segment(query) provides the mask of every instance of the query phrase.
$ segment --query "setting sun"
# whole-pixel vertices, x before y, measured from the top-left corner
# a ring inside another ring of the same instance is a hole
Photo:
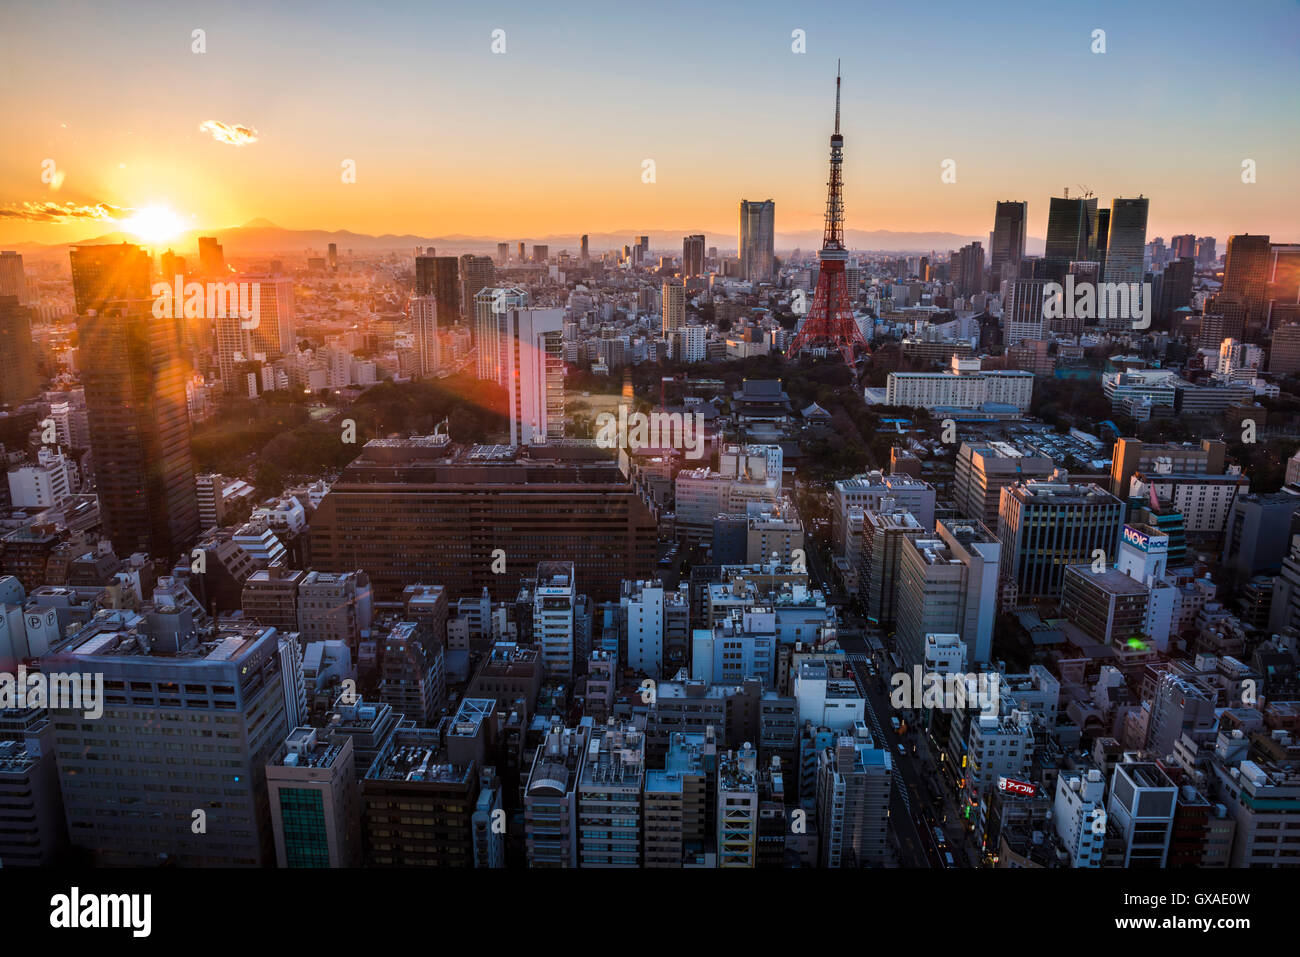
[[[151,205],[142,208],[122,223],[123,229],[146,241],[154,243],[170,240],[182,232],[186,226],[181,218],[169,207],[158,205]]]

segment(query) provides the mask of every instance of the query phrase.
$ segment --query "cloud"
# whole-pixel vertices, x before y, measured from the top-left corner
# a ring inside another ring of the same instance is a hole
[[[237,124],[233,125],[215,120],[207,120],[199,125],[199,131],[210,133],[215,141],[231,145],[240,146],[256,142],[258,138],[257,131],[253,128]]]
[[[71,202],[58,203],[45,201],[46,202],[26,202],[0,207],[0,219],[10,219],[53,224],[65,224],[82,221],[101,221],[110,222],[119,218],[129,210],[104,203],[81,205]]]

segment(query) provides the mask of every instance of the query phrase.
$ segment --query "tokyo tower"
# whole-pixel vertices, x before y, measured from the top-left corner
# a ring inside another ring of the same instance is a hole
[[[843,138],[840,132],[840,76],[837,62],[835,125],[830,141],[830,173],[823,245],[819,255],[819,276],[811,309],[788,349],[787,357],[794,357],[805,347],[815,342],[828,342],[838,348],[846,364],[854,369],[855,345],[869,352],[869,347],[855,320],[845,272],[848,253],[843,240],[843,217],[842,186]]]

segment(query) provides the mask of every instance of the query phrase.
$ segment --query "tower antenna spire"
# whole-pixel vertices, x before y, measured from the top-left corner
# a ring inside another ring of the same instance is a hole
[[[835,134],[839,134],[840,130],[840,91],[841,85],[840,60],[837,59],[836,101],[834,130]]]

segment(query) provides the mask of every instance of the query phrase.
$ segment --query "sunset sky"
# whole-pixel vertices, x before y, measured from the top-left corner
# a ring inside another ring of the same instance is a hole
[[[776,200],[778,234],[821,226],[836,57],[843,59],[846,205],[849,228],[988,233],[996,199],[1029,201],[1029,234],[1043,236],[1049,196],[1086,185],[1107,205],[1113,196],[1151,196],[1149,235],[1256,233],[1300,241],[1300,7],[1295,2],[1022,4],[784,3],[410,3],[141,3],[128,15],[88,3],[9,0],[0,42],[0,242],[63,243],[113,231],[117,222],[47,222],[52,204],[150,211],[149,221],[210,230],[264,217],[284,227],[511,238],[577,231],[701,229],[734,234],[739,198]],[[199,129],[206,120],[256,130],[257,141],[235,147]],[[940,182],[941,162],[956,159],[957,183]],[[791,53],[791,32],[806,30],[807,54]],[[1107,53],[1091,53],[1092,30],[1105,29]],[[1240,182],[1245,158],[1257,163],[1257,183]],[[206,30],[206,54],[190,52],[196,28]],[[356,162],[356,184],[341,183],[341,163]],[[45,160],[53,160],[60,186],[41,181]],[[655,160],[656,183],[642,183],[642,160]],[[506,53],[492,54],[494,29],[505,30]]]

